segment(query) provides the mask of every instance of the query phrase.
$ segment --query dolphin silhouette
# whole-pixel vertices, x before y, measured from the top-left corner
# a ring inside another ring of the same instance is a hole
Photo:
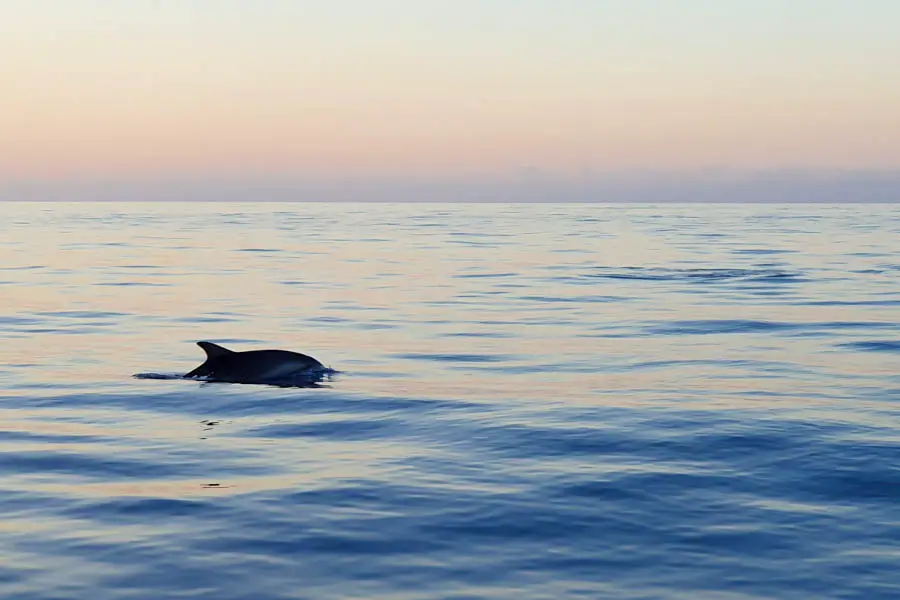
[[[324,374],[332,372],[316,359],[303,354],[281,350],[259,350],[236,352],[207,341],[201,341],[196,344],[206,352],[207,357],[205,362],[182,377],[187,378],[203,377],[210,381],[234,383],[261,383],[266,384],[309,383],[321,378]]]

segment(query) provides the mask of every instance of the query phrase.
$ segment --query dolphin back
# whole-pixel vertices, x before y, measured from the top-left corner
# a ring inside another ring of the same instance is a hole
[[[241,352],[236,352],[210,342],[203,341],[197,343],[207,354],[207,361],[183,376],[187,378],[204,377],[217,381],[236,383],[268,383],[320,376],[328,369],[314,358],[304,354],[282,350],[256,350]]]

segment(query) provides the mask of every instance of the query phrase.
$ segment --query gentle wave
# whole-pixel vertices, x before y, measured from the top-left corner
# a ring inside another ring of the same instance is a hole
[[[801,273],[786,270],[763,268],[744,269],[682,268],[642,267],[598,267],[591,273],[584,276],[593,278],[650,281],[665,281],[699,283],[741,282],[759,282],[798,283],[806,280]]]

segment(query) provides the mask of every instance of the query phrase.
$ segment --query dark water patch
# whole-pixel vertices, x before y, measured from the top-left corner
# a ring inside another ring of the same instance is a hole
[[[492,301],[494,297],[507,295],[509,293],[504,289],[491,289],[473,293],[461,293],[456,296],[457,300],[480,299],[484,299],[488,302]],[[499,285],[494,288],[509,287]],[[512,286],[515,288],[524,287],[523,286],[516,286]]]
[[[478,447],[477,453],[490,452],[531,460],[553,458],[574,459],[592,455],[605,456],[625,455],[634,452],[646,442],[609,427],[582,427],[572,424],[567,427],[542,427],[517,424],[503,425],[486,424],[476,427],[457,430],[454,435],[459,436],[456,443],[473,444]]]
[[[64,433],[52,434],[15,430],[8,430],[0,429],[0,442],[46,443],[61,444],[68,443],[94,443],[111,442],[116,438],[92,435],[80,434],[68,434]]]
[[[322,304],[332,310],[349,311],[384,312],[391,312],[391,310],[387,307],[364,304],[339,300],[330,300],[325,302]],[[379,277],[384,277],[384,275],[379,275]]]
[[[835,329],[840,330],[859,329],[900,330],[900,323],[877,321],[834,321],[832,322],[812,323],[804,325],[805,327],[814,328],[819,328],[828,330]]]
[[[24,328],[19,331],[32,334],[42,334],[79,335],[110,334],[110,328],[116,327],[117,323],[92,323],[85,326],[67,326],[59,328]]]
[[[479,372],[500,373],[508,375],[583,373],[613,373],[621,370],[618,364],[603,357],[599,357],[595,359],[587,359],[559,361],[537,362],[522,364],[505,364],[499,365],[492,363],[481,365],[458,365],[451,368],[461,371],[472,369]]]
[[[796,253],[796,250],[776,249],[772,249],[760,248],[756,249],[752,248],[746,249],[736,249],[732,251],[735,254],[758,255],[772,255]]]
[[[804,277],[798,272],[768,268],[745,269],[741,268],[724,269],[710,268],[694,268],[684,269],[637,267],[602,267],[595,268],[595,272],[583,276],[588,278],[648,281],[661,281],[699,283],[747,282],[792,283],[804,281]]]
[[[446,234],[450,237],[482,238],[500,238],[513,237],[513,234],[492,233],[474,232],[463,232],[453,231]]]
[[[500,272],[496,273],[464,273],[453,276],[460,279],[482,279],[505,278],[517,277],[517,274],[512,272]]]
[[[554,304],[558,303],[579,304],[605,303],[626,301],[631,299],[626,297],[618,296],[586,295],[584,296],[567,297],[545,296],[518,296],[517,300]]]
[[[313,289],[341,290],[353,287],[351,284],[326,280],[314,281],[292,280],[280,281],[281,285],[303,285],[311,287]]]
[[[140,282],[130,281],[128,282],[103,282],[97,283],[94,285],[112,287],[170,287],[174,284],[157,282]]]
[[[882,340],[870,340],[868,341],[862,341],[838,344],[838,347],[848,349],[869,352],[879,352],[896,353],[900,352],[900,341]]]
[[[286,558],[307,553],[324,557],[339,557],[344,561],[355,557],[362,558],[371,557],[387,563],[387,558],[413,555],[438,550],[449,545],[440,542],[438,538],[420,536],[411,531],[408,523],[397,517],[382,516],[357,523],[348,518],[344,523],[347,533],[339,532],[333,529],[324,531],[307,531],[294,528],[285,531],[276,539],[263,539],[256,536],[226,536],[203,543],[199,549],[203,551],[222,552],[237,551],[268,556],[282,556]],[[373,565],[365,566],[354,561],[352,571],[363,571],[350,576],[354,578],[361,577],[375,581],[383,577],[385,573],[378,574],[379,569]],[[391,529],[396,533],[390,538],[365,533],[371,531],[379,531],[384,528]]]
[[[550,544],[554,542],[584,540],[592,537],[610,535],[608,519],[596,519],[587,511],[563,505],[546,505],[535,502],[527,502],[517,498],[501,496],[493,499],[482,499],[477,508],[447,509],[442,519],[428,521],[422,525],[423,532],[438,539],[465,540],[474,545],[496,544],[505,546],[509,544]]]
[[[650,335],[703,335],[749,333],[768,333],[795,330],[800,326],[796,324],[780,322],[734,319],[736,320],[704,320],[672,321],[646,327],[643,332]]]
[[[879,258],[887,256],[883,252],[866,252],[862,251],[860,252],[850,252],[845,255],[847,256],[854,257],[875,258]]]
[[[146,459],[139,460],[96,456],[83,453],[69,454],[58,451],[20,451],[16,452],[0,452],[0,472],[8,474],[39,473],[43,475],[52,474],[104,479],[111,477],[138,480],[149,478],[167,478],[196,475],[200,462],[188,463],[167,463]],[[246,473],[256,473],[260,470],[247,467],[237,469]]]
[[[193,518],[208,518],[225,517],[228,513],[223,507],[212,502],[200,500],[169,498],[118,497],[81,504],[67,508],[63,513],[69,518],[92,519],[102,515],[104,519],[111,518],[122,521],[127,524],[144,523],[148,519],[162,518],[167,521],[186,517]]]
[[[387,436],[391,434],[392,425],[390,421],[375,419],[359,420],[342,419],[338,420],[318,421],[308,423],[278,424],[269,425],[244,431],[244,435],[261,438],[319,438],[343,442],[352,441],[365,441]]]
[[[458,245],[476,248],[496,248],[504,245],[509,242],[471,239],[448,239],[445,243],[449,245]]]
[[[403,325],[397,323],[389,322],[368,322],[357,324],[357,329],[364,330],[386,330],[399,329],[403,327]]]
[[[752,333],[771,333],[790,332],[792,336],[806,337],[827,336],[835,331],[860,329],[864,330],[875,329],[898,329],[896,324],[874,321],[844,321],[809,323],[750,320],[734,319],[736,320],[696,320],[663,322],[645,327],[644,332],[651,335],[702,335]]]
[[[76,242],[74,243],[63,244],[59,247],[63,249],[86,249],[110,247],[116,248],[117,247],[133,247],[133,244],[126,242]]]
[[[215,323],[236,322],[241,319],[224,315],[216,315],[210,314],[203,316],[183,317],[171,319],[172,321],[182,323]]]
[[[271,561],[255,561],[250,557],[236,565],[225,559],[216,560],[211,568],[209,559],[201,558],[200,553],[208,554],[199,548],[197,555],[173,558],[158,548],[143,548],[138,545],[116,555],[111,547],[103,545],[79,545],[65,548],[68,552],[84,556],[99,564],[112,567],[102,583],[104,589],[123,590],[125,599],[131,597],[144,598],[213,597],[219,600],[237,600],[241,598],[284,598],[289,597],[272,589],[271,573],[278,572],[284,565],[273,565]],[[250,576],[261,580],[252,585],[247,582]],[[223,570],[221,564],[229,566],[231,570]],[[82,593],[87,593],[91,586],[86,586]],[[74,597],[70,595],[53,597]]]
[[[900,306],[900,299],[894,300],[819,300],[815,301],[807,300],[797,300],[792,303],[796,305],[813,306]]]
[[[40,514],[43,509],[49,508],[54,512],[68,508],[72,505],[72,499],[66,496],[32,489],[14,489],[14,485],[6,485],[0,491],[0,506],[3,510],[6,518],[17,519],[36,514]]]
[[[194,407],[193,412],[206,416],[213,414],[218,417],[234,417],[248,415],[262,415],[275,417],[282,415],[315,415],[319,414],[338,415],[383,415],[387,413],[426,414],[461,411],[480,415],[491,409],[481,404],[464,400],[437,400],[400,397],[353,396],[326,390],[299,390],[290,392],[278,390],[270,393],[248,394],[234,392],[217,398],[211,405]]]
[[[135,379],[178,380],[178,387],[161,387],[153,389],[166,390],[153,393],[137,392],[131,394],[90,392],[76,393],[70,391],[79,387],[72,384],[55,384],[45,383],[27,388],[33,393],[42,392],[42,396],[32,396],[28,405],[30,409],[58,409],[67,410],[75,406],[85,414],[85,418],[91,418],[93,410],[120,410],[137,417],[146,414],[151,417],[161,413],[206,416],[228,400],[228,394],[198,394],[195,380],[185,380],[179,373],[142,373]],[[69,393],[49,393],[56,390],[70,390]],[[93,385],[87,384],[86,388],[91,390]],[[247,390],[247,386],[236,386]]]
[[[474,319],[469,322],[480,325],[493,326],[503,326],[516,325],[520,324],[516,321],[510,320],[484,319]]]
[[[838,441],[826,444],[818,444],[802,454],[798,454],[788,461],[795,478],[796,497],[813,501],[827,501],[833,504],[852,503],[859,507],[861,503],[894,506],[900,499],[900,472],[895,467],[893,460],[900,451],[900,443],[868,443],[858,440],[850,442]],[[893,523],[893,529],[900,534],[900,525]]]
[[[447,337],[451,338],[455,337],[464,338],[474,338],[497,339],[507,339],[513,337],[513,334],[498,332],[451,332],[440,334],[440,337]]]
[[[394,354],[390,357],[408,360],[419,360],[456,363],[474,363],[501,362],[515,360],[516,357],[509,355],[479,354],[447,354],[409,353],[407,354]]]
[[[802,443],[792,439],[781,432],[762,427],[738,427],[728,432],[704,433],[690,439],[676,438],[668,443],[667,453],[685,458],[696,456],[696,452],[702,452],[702,461],[720,461],[724,463],[738,465],[742,468],[748,468],[757,463],[771,464],[773,459],[777,461],[787,457],[801,446],[809,443],[809,437],[805,437]],[[736,483],[731,484],[737,488]]]
[[[72,319],[116,319],[129,316],[128,313],[113,312],[105,311],[79,311],[70,310],[66,311],[40,312],[34,314],[47,317],[52,317]]]
[[[769,372],[774,369],[781,369],[795,374],[796,366],[787,367],[783,363],[733,359],[672,359],[670,360],[656,360],[635,362],[627,365],[627,370],[680,369],[686,367],[693,367],[706,366],[720,368],[745,370],[750,369],[765,370]]]
[[[444,503],[438,498],[440,492],[433,493],[426,488],[402,482],[380,482],[369,480],[343,480],[326,487],[285,491],[284,498],[290,503],[320,509],[332,507],[358,511],[356,515],[368,513],[374,516],[388,512],[392,505],[404,505],[414,509],[440,509]]]
[[[13,326],[36,325],[42,323],[43,319],[37,319],[28,317],[10,316],[6,316],[0,315],[0,326]]]
[[[310,322],[328,324],[348,323],[353,321],[349,318],[333,316],[318,316],[316,317],[311,317],[303,321]]]

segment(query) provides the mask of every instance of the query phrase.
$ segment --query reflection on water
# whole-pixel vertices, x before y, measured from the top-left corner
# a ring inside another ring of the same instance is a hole
[[[12,598],[489,598],[894,598],[900,596],[897,563],[900,420],[894,407],[900,388],[900,337],[897,245],[900,211],[891,206],[728,206],[191,204],[0,204],[0,510],[0,596]],[[318,388],[207,384],[181,379],[200,359],[194,342],[208,338],[241,350],[279,348],[312,354],[341,372]]]

